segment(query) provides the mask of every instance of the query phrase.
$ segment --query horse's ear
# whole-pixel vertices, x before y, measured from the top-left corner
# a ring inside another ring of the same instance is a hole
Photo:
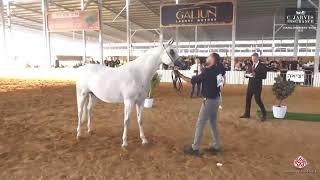
[[[163,45],[163,34],[160,34],[160,44]]]
[[[173,44],[174,42],[173,38],[171,38],[167,43],[168,46]]]

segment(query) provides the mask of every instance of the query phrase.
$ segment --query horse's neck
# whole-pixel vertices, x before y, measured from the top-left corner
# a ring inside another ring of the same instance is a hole
[[[134,67],[136,72],[139,73],[139,77],[142,78],[141,80],[147,83],[149,83],[155,73],[161,64],[160,57],[163,51],[163,49],[162,47],[158,47],[153,49],[151,49],[153,50],[144,55],[140,57],[136,60],[135,65]]]

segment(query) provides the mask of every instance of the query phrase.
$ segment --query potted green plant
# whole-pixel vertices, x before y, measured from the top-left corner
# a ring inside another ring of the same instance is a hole
[[[282,101],[287,98],[293,93],[295,88],[295,84],[293,81],[287,80],[278,75],[275,79],[275,83],[273,85],[272,89],[273,93],[276,97],[276,99],[280,102],[276,105],[273,105],[273,116],[276,118],[281,118],[281,119],[285,117],[287,110],[287,106],[282,105]]]
[[[152,98],[153,96],[155,87],[157,87],[160,82],[161,78],[161,77],[162,76],[157,73],[155,73],[150,83],[150,87],[148,96],[145,100],[144,105],[145,108],[151,108],[153,105],[153,98]]]

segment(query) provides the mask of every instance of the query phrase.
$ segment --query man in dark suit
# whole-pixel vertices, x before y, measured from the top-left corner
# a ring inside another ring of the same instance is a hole
[[[239,118],[250,118],[250,113],[252,96],[254,95],[256,103],[257,103],[261,110],[262,114],[261,121],[265,121],[266,119],[266,112],[265,107],[261,99],[262,85],[262,80],[267,78],[266,77],[267,73],[267,69],[265,65],[260,62],[258,58],[258,53],[254,53],[252,56],[252,60],[253,64],[249,70],[248,74],[246,74],[246,77],[249,78],[249,81],[247,89],[246,100],[246,104],[245,111],[244,115]]]

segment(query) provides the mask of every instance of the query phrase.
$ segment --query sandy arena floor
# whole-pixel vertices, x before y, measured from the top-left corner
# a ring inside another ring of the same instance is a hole
[[[188,99],[186,87],[182,93],[174,91],[170,84],[162,84],[156,91],[154,108],[145,110],[144,124],[146,137],[151,141],[149,145],[144,146],[140,144],[135,114],[132,113],[128,137],[130,146],[125,150],[120,147],[123,125],[123,106],[119,104],[109,104],[98,102],[93,112],[93,135],[86,135],[86,125],[83,125],[83,137],[80,141],[76,141],[76,110],[75,87],[73,82],[25,80],[10,80],[0,79],[0,180],[13,179],[21,180],[46,179],[91,179],[128,179],[132,180],[171,179],[205,179],[279,180],[296,179],[301,180],[320,179],[320,123],[310,122],[271,120],[262,124],[256,119],[245,120],[237,118],[243,113],[245,86],[228,86],[224,89],[223,108],[219,115],[219,124],[224,151],[223,156],[215,156],[204,155],[200,158],[184,156],[182,152],[184,147],[191,144],[193,138],[196,119],[200,107],[201,99]],[[295,94],[284,103],[294,112],[303,112],[320,113],[320,89],[310,88],[297,88]],[[301,154],[309,163],[303,172],[298,172],[293,165],[293,160]],[[268,110],[275,101],[270,87],[266,87],[262,95]],[[210,132],[207,126],[203,139],[203,147],[207,147],[210,142]],[[216,167],[217,162],[223,163],[223,167]],[[255,102],[252,109],[256,110]]]

